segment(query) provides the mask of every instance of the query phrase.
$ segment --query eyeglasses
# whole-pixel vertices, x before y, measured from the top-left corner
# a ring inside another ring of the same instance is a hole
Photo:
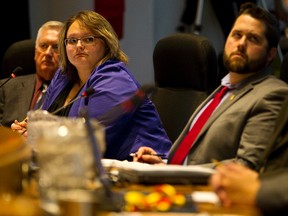
[[[58,53],[58,44],[52,44],[44,43],[40,43],[38,46],[38,48],[41,50],[39,51],[45,52],[51,45],[53,52]]]
[[[67,45],[71,45],[73,46],[77,45],[79,39],[81,42],[81,44],[86,45],[92,45],[94,42],[96,38],[102,38],[98,36],[84,36],[86,37],[77,38],[71,37],[73,38],[67,38],[64,40],[65,42],[66,47]]]

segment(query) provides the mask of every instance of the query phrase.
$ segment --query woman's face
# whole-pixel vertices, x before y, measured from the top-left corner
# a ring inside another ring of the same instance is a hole
[[[105,55],[105,42],[97,35],[92,34],[89,30],[84,27],[80,26],[76,20],[69,28],[67,32],[67,36],[65,40],[66,48],[67,55],[70,62],[76,67],[78,71],[81,70],[88,70],[92,71],[99,64],[100,60],[102,60]]]

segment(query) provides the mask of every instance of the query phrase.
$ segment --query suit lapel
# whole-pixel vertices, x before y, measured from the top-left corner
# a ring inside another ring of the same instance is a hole
[[[224,112],[235,103],[240,99],[253,88],[251,85],[249,85],[237,90],[231,90],[231,91],[230,95],[226,98],[210,117],[203,127],[201,131],[198,136],[199,137],[206,132],[216,119],[217,120],[220,116],[221,118],[222,113]],[[196,140],[197,141],[198,137]]]

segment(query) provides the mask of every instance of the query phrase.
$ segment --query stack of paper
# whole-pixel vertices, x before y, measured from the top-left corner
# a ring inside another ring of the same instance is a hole
[[[114,181],[131,183],[154,184],[160,184],[164,183],[171,184],[207,184],[209,177],[214,173],[214,169],[212,169],[198,165],[183,166],[181,165],[153,165],[142,163],[136,162],[122,161],[107,159],[102,159],[102,164],[109,174],[113,179]]]

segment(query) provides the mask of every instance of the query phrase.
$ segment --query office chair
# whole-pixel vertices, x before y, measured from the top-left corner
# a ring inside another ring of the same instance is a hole
[[[281,63],[280,68],[280,79],[286,82],[287,84],[288,82],[288,52],[286,52]]]
[[[190,33],[175,33],[161,39],[156,43],[153,54],[154,78],[156,89],[155,93],[151,95],[151,99],[154,103],[162,121],[164,127],[171,141],[174,142],[188,121],[188,120],[193,112],[198,106],[216,87],[219,83],[218,76],[217,56],[214,48],[210,42],[206,37]]]
[[[2,65],[2,74],[0,74],[0,79],[7,78],[11,75],[12,71],[17,67],[22,67],[23,69],[19,75],[27,75],[29,74],[36,73],[35,60],[34,62],[35,44],[35,40],[33,39],[27,39],[19,41],[18,41],[9,46],[5,53],[4,54]]]

